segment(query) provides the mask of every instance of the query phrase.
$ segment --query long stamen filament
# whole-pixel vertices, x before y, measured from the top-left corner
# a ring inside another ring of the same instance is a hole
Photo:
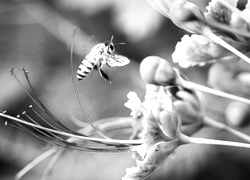
[[[59,149],[53,156],[49,162],[49,163],[44,171],[43,175],[42,176],[41,180],[47,180],[48,176],[49,176],[50,172],[57,161],[63,153],[64,151],[64,149]]]
[[[71,137],[83,140],[87,140],[89,141],[105,143],[109,144],[120,145],[138,145],[143,143],[143,141],[141,140],[127,140],[109,139],[104,139],[100,138],[88,137],[72,134],[61,131],[59,131],[52,129],[44,127],[31,123],[16,118],[2,113],[0,113],[0,116],[17,122],[30,126],[41,129],[55,133],[61,135],[68,137]]]
[[[15,177],[16,180],[18,180],[22,178],[25,174],[38,164],[42,161],[47,158],[51,155],[55,153],[57,150],[56,146],[55,148],[52,148],[46,151],[40,155],[32,161],[27,165],[20,171],[18,173]]]

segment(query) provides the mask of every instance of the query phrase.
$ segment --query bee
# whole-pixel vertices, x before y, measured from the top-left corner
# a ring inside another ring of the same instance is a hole
[[[102,69],[104,64],[105,64],[110,67],[119,67],[124,66],[130,63],[130,61],[127,57],[120,55],[114,53],[115,49],[115,43],[113,43],[113,35],[110,40],[103,42],[105,43],[100,43],[96,45],[91,49],[90,53],[86,55],[86,56],[82,61],[77,71],[77,80],[81,80],[87,76],[88,76],[90,72],[94,69],[99,71],[100,76],[107,80],[111,83],[111,82],[108,76]]]

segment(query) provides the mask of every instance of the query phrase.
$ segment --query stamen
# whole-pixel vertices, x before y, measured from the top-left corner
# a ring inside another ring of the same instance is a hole
[[[33,160],[20,171],[18,173],[15,177],[16,180],[19,180],[20,179],[28,172],[38,164],[53,154],[56,153],[56,152],[58,148],[54,147],[55,148],[52,148],[46,151]]]
[[[110,139],[106,139],[90,137],[86,137],[81,135],[77,135],[68,133],[67,132],[59,131],[52,129],[41,126],[35,125],[37,124],[30,123],[14,117],[0,113],[0,116],[20,123],[23,124],[37,128],[55,133],[63,136],[70,137],[83,140],[96,142],[99,143],[106,143],[106,145],[111,145],[116,146],[123,145],[121,146],[128,145],[138,145],[142,144],[142,140],[126,140]]]
[[[13,75],[15,79],[25,92],[34,103],[40,108],[47,113],[49,117],[50,117],[56,122],[60,125],[67,131],[71,133],[80,135],[80,134],[70,128],[65,124],[61,121],[56,118],[48,109],[41,101],[31,84],[27,73],[28,71],[23,68],[23,67],[19,67],[21,68],[10,69],[11,74]],[[22,84],[17,77],[14,72],[16,70],[22,70],[25,76],[27,82],[30,87],[30,88],[32,92],[33,96],[31,94]]]
[[[29,106],[29,107],[38,117],[39,118],[48,125],[52,128],[59,131],[61,130],[53,125],[48,121],[34,109],[32,105]],[[49,132],[51,135],[61,140],[63,140],[61,137]]]
[[[26,132],[41,140],[45,141],[45,142],[53,145],[57,145],[64,146],[65,144],[64,140],[63,138],[60,142],[59,139],[58,137],[58,139],[56,138],[51,137],[46,134],[40,130],[34,127],[32,128],[34,129],[41,134],[38,134],[32,131],[23,125],[21,124],[23,123],[19,123],[15,121],[12,121],[17,125],[11,125],[14,127],[18,129]],[[26,122],[25,119],[24,119],[19,115],[17,115],[17,119],[19,119],[25,122]],[[52,133],[47,131],[47,133],[52,134],[54,133]],[[46,136],[44,136],[40,135],[42,134]],[[36,126],[41,126],[39,125],[38,125]]]
[[[0,108],[0,112],[2,112],[4,114],[8,111],[4,110],[3,112]],[[6,126],[8,126],[8,121],[5,121],[4,124]]]
[[[46,168],[43,173],[41,180],[47,180],[48,177],[53,167],[64,151],[64,149],[58,149],[57,151],[53,156],[49,162]]]
[[[54,134],[50,132],[46,132],[45,134],[45,132],[40,130],[36,128],[34,128],[35,130],[42,134],[46,137],[50,138],[55,139],[54,136],[55,138]],[[23,111],[22,114],[29,120],[33,123],[37,125],[42,126],[37,122],[31,117],[27,114],[26,115],[26,111]],[[57,138],[63,140],[63,139],[58,136],[55,137],[59,137]],[[21,119],[25,120],[22,118],[21,118]]]
[[[81,128],[84,128],[88,126],[90,124],[88,123],[83,122],[76,117],[72,114],[70,115],[68,116],[70,116],[70,120],[76,125]]]

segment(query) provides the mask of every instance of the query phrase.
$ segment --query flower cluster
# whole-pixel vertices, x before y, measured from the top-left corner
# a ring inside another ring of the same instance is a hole
[[[198,65],[201,66],[213,63],[209,69],[208,78],[208,84],[214,88],[233,94],[247,98],[250,97],[249,75],[250,69],[248,64],[250,63],[250,49],[249,45],[250,39],[250,21],[249,17],[250,7],[250,1],[247,1],[242,11],[237,8],[237,6],[240,2],[236,0],[211,0],[206,7],[206,11],[195,4],[186,0],[177,0],[173,1],[165,0],[160,1],[154,0],[149,0],[152,6],[163,15],[172,20],[175,25],[193,34],[191,35],[184,35],[180,42],[178,42],[172,55],[173,62],[178,63],[180,67],[185,68]],[[240,117],[239,123],[231,123],[241,125],[246,121],[241,118],[247,116],[249,108],[248,103],[238,106],[239,103],[233,103],[228,108],[238,113],[235,117]],[[232,122],[232,115],[228,109],[226,112],[226,116],[229,122]]]
[[[132,179],[144,179],[150,175],[154,171],[158,168],[172,155],[174,151],[179,145],[178,138],[181,124],[180,120],[175,111],[172,102],[170,98],[165,91],[163,87],[158,88],[153,85],[147,85],[146,97],[144,103],[138,103],[140,101],[136,94],[131,92],[128,95],[129,101],[124,105],[132,110],[132,112],[136,111],[140,108],[142,109],[143,117],[141,121],[143,129],[140,135],[144,142],[142,145],[134,147],[132,150],[136,152],[137,166],[130,168],[126,170],[126,175],[122,178],[123,180]],[[137,102],[137,107],[128,105],[134,104],[134,102]],[[157,89],[160,91],[152,91],[152,89]],[[130,95],[133,94],[133,96]]]
[[[248,54],[249,50],[249,36],[250,38],[249,29],[249,17],[246,16],[249,14],[249,1],[241,15],[237,12],[233,11],[232,8],[236,9],[237,1],[228,1],[212,0],[206,8],[208,12],[203,12],[203,10],[196,5],[186,0],[180,0],[170,1],[166,0],[160,1],[150,0],[150,1],[158,11],[162,13],[169,18],[179,27],[187,31],[195,34],[190,37],[186,35],[183,37],[182,41],[177,44],[176,49],[172,56],[174,62],[178,63],[182,67],[187,67],[197,65],[204,65],[204,64],[219,60],[232,60],[243,59],[249,63],[250,61],[248,57],[243,54]],[[162,9],[165,9],[165,13],[163,13]]]

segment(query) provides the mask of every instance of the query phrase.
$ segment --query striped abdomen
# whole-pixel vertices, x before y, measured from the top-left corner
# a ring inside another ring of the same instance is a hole
[[[95,66],[97,61],[96,58],[90,55],[87,55],[81,63],[77,71],[77,78],[78,80],[82,80],[84,77],[88,76],[88,75],[94,67]]]

